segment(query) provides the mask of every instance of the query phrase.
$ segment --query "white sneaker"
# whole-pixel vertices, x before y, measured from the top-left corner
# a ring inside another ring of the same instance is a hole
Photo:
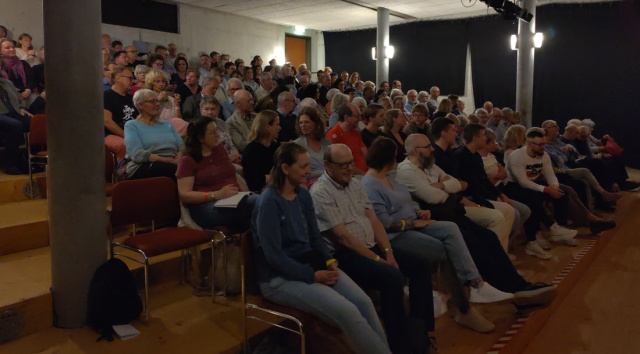
[[[488,283],[484,282],[477,288],[470,288],[470,297],[469,301],[473,303],[490,303],[513,299],[514,295],[510,293],[503,292],[495,288]]]
[[[532,256],[538,257],[538,258],[546,260],[551,258],[551,255],[543,250],[540,246],[536,241],[529,241],[525,247],[525,254]]]
[[[577,235],[577,231],[575,230],[568,229],[561,226],[556,223],[554,223],[550,228],[550,235],[551,237],[567,239],[572,239]]]
[[[547,242],[544,238],[538,237],[535,242],[544,250],[549,250],[552,248],[548,241]]]

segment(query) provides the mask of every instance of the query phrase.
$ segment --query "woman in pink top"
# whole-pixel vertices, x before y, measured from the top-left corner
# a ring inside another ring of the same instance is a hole
[[[231,162],[225,148],[219,142],[219,133],[214,120],[208,117],[200,117],[191,123],[188,128],[184,156],[179,160],[176,174],[179,193],[181,201],[188,209],[193,220],[202,228],[209,229],[219,226],[245,228],[249,227],[251,216],[257,195],[250,195],[246,197],[234,208],[222,208],[214,206],[216,201],[234,196],[240,191],[248,191],[246,184],[237,177],[235,168]]]

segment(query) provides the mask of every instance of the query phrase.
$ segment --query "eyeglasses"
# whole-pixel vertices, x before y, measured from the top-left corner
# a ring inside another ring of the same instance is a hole
[[[295,103],[298,102],[294,99],[286,99],[283,101],[288,102]]]
[[[328,162],[332,163],[344,169],[355,166],[355,161],[353,160],[341,163],[339,163],[332,161],[329,160]]]
[[[129,79],[129,80],[133,80],[133,76],[122,75],[118,75],[118,77],[121,77]]]
[[[163,101],[156,99],[153,99],[144,101],[142,102],[146,103],[150,103],[157,104],[155,103],[160,103]]]
[[[415,148],[419,149],[422,148],[429,149],[427,148],[432,148],[432,144],[428,144],[428,145],[417,147]]]

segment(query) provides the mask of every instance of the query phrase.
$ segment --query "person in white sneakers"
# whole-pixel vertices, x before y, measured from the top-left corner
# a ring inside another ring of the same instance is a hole
[[[564,198],[564,194],[554,173],[551,159],[544,149],[546,144],[544,132],[541,128],[530,128],[526,134],[526,145],[512,152],[506,161],[506,169],[508,174],[507,183],[502,186],[502,190],[509,198],[521,201],[531,209],[531,215],[524,225],[525,232],[528,242],[525,248],[525,254],[544,259],[550,259],[551,255],[544,250],[542,246],[548,247],[545,241],[536,241],[536,235],[540,229],[541,221],[549,230],[552,241],[564,243],[568,245],[576,245],[574,238],[578,232],[560,226],[552,217],[546,214],[543,203],[546,196],[556,199]]]

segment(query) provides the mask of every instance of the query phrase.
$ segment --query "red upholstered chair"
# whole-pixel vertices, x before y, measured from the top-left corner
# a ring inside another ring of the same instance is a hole
[[[47,141],[46,116],[45,114],[37,114],[32,117],[30,123],[30,131],[26,135],[28,156],[29,180],[30,199],[35,198],[33,173],[32,172],[33,165],[47,165],[48,161],[48,153],[46,149]],[[33,152],[35,147],[38,147],[39,152],[35,153]]]
[[[105,144],[105,193],[107,197],[111,196],[112,191],[116,181],[115,175],[116,161],[115,154],[109,150]]]
[[[127,258],[142,264],[144,269],[144,281],[145,299],[144,304],[145,320],[149,321],[149,303],[148,272],[149,258],[176,251],[183,251],[182,255],[186,254],[185,249],[207,243],[213,249],[214,238],[211,232],[182,227],[167,227],[156,230],[155,225],[176,225],[180,217],[180,204],[176,182],[166,176],[146,179],[121,181],[115,185],[112,192],[112,207],[109,212],[110,220],[110,241],[111,257],[119,256]],[[133,224],[133,234],[121,243],[115,242],[113,238],[113,228]],[[135,223],[151,222],[152,232],[136,235]],[[140,258],[121,253],[115,253],[117,248],[123,248],[136,253]],[[183,258],[181,265],[185,263]]]

